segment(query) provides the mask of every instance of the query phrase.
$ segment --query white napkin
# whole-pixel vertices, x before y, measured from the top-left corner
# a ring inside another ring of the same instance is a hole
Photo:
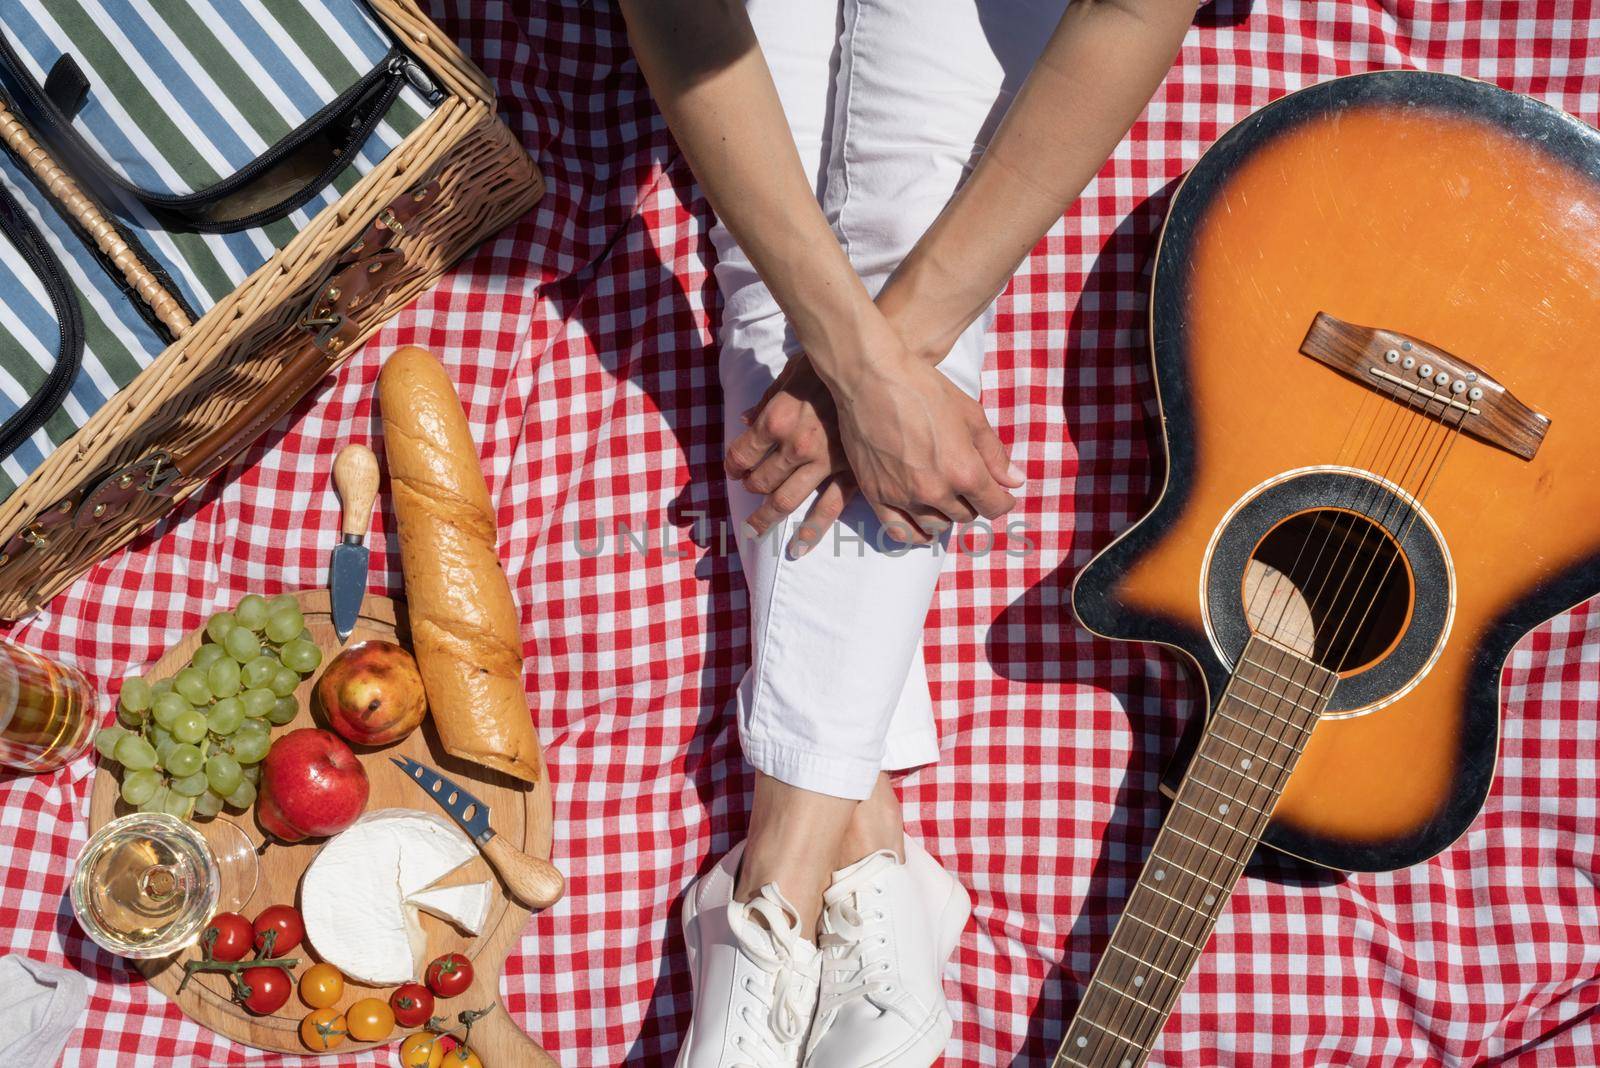
[[[85,978],[76,972],[18,955],[0,956],[0,1046],[7,1050],[7,1059],[18,1063],[52,1065],[56,1063],[86,1007],[87,985]]]

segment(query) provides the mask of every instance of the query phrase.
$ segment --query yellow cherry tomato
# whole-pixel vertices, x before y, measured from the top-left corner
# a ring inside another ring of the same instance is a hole
[[[406,1038],[402,1043],[400,1049],[400,1064],[405,1068],[440,1068],[444,1058],[444,1051],[438,1036],[427,1032],[417,1032]]]
[[[452,1050],[445,1055],[443,1068],[484,1068],[483,1063],[476,1053],[463,1045]]]
[[[345,985],[343,976],[333,964],[319,963],[309,968],[302,976],[299,982],[299,993],[306,1006],[317,1009],[327,1008],[336,1004],[343,995]]]
[[[343,1043],[348,1033],[346,1018],[333,1007],[316,1009],[305,1017],[300,1024],[299,1031],[302,1042],[310,1049],[316,1051],[325,1051],[335,1048]]]
[[[386,1001],[370,997],[359,1000],[348,1008],[345,1014],[351,1039],[363,1042],[381,1041],[389,1036],[395,1025],[394,1012]]]

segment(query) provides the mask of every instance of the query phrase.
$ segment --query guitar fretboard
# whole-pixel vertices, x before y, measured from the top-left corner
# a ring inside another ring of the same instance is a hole
[[[1253,634],[1208,723],[1164,823],[1054,1061],[1055,1068],[1137,1068],[1144,1063],[1267,823],[1285,784],[1338,679],[1336,674]]]

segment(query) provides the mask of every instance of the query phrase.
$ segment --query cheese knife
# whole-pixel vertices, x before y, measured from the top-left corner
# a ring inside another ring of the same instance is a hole
[[[366,590],[369,566],[369,551],[364,542],[369,527],[379,481],[378,463],[374,454],[366,445],[352,444],[341,449],[333,463],[333,481],[342,503],[341,541],[333,550],[330,563],[331,613],[335,631],[341,644],[348,639],[357,621]]]
[[[513,897],[531,909],[542,909],[558,901],[564,891],[564,876],[548,861],[530,856],[498,837],[490,822],[488,807],[475,796],[444,775],[408,757],[390,757],[391,761],[424,790],[472,839]]]

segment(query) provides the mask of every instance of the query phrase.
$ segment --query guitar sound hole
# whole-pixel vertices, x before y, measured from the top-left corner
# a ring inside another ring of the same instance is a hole
[[[1269,530],[1252,551],[1243,582],[1243,601],[1250,628],[1341,674],[1354,674],[1383,658],[1400,640],[1410,619],[1413,601],[1413,579],[1407,559],[1389,532],[1365,516],[1339,509],[1314,509],[1288,517]]]

